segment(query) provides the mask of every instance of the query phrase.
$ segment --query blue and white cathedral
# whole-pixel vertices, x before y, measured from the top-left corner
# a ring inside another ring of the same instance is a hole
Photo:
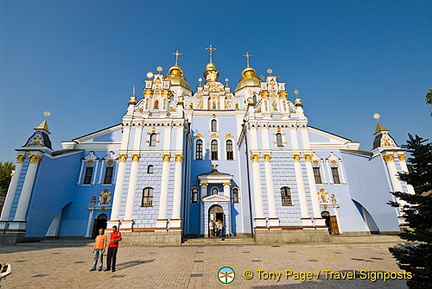
[[[142,97],[131,96],[121,123],[62,143],[63,150],[53,151],[49,136],[50,132],[46,120],[41,123],[23,146],[17,150],[16,167],[0,218],[0,243],[13,244],[25,238],[66,237],[74,236],[94,237],[100,227],[107,228],[118,225],[127,243],[134,244],[180,244],[185,237],[208,237],[210,220],[222,222],[226,236],[253,236],[258,243],[317,241],[328,240],[330,234],[396,233],[404,223],[399,210],[386,204],[392,199],[391,190],[414,193],[412,187],[399,180],[398,173],[408,171],[404,153],[381,124],[377,123],[372,151],[359,151],[360,144],[308,125],[301,101],[296,90],[294,99],[290,99],[285,84],[272,75],[261,80],[249,63],[250,54],[246,54],[247,64],[234,91],[229,86],[218,81],[219,73],[212,58],[214,48],[210,46],[210,61],[205,67],[204,78],[193,93],[178,63],[179,52],[175,53],[176,61],[166,75],[148,73]]]

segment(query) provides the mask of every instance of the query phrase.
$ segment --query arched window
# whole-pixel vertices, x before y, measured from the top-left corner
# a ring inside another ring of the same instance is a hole
[[[211,195],[218,195],[219,192],[218,189],[219,188],[213,187],[211,191]]]
[[[294,205],[292,203],[291,189],[288,187],[282,187],[281,190],[281,192],[282,206],[290,206]]]
[[[192,203],[197,203],[198,201],[198,188],[194,187],[193,187],[191,191],[192,191]]]
[[[203,158],[203,141],[200,139],[199,138],[196,142],[196,160],[202,160]]]
[[[157,137],[156,133],[151,133],[150,137],[149,146],[156,146],[156,137]]]
[[[154,189],[150,187],[148,187],[143,189],[142,202],[142,207],[152,207],[153,195]]]
[[[154,170],[154,166],[152,165],[148,165],[147,170],[147,174],[153,174]]]
[[[226,159],[229,160],[233,160],[233,144],[232,140],[227,140],[226,143]]]
[[[212,140],[211,143],[211,160],[218,160],[218,144],[217,140]]]
[[[239,203],[239,199],[238,188],[233,188],[233,203]]]
[[[277,147],[283,147],[283,144],[282,137],[281,133],[276,133],[276,139]]]
[[[211,132],[217,132],[217,120],[213,119],[211,121]]]

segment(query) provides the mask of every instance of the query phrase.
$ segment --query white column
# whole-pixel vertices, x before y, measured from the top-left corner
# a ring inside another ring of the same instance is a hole
[[[387,154],[383,155],[383,157],[385,161],[389,172],[390,178],[394,192],[395,191],[403,192],[402,186],[398,176],[398,172],[396,168],[396,166],[394,162],[394,156],[392,152],[391,154]]]
[[[201,199],[207,196],[207,191],[208,183],[201,183],[203,182],[200,183],[201,189]]]
[[[398,155],[399,162],[402,170],[402,172],[407,173],[409,172],[408,169],[406,162],[406,155],[403,153],[399,154]],[[415,193],[413,186],[409,184],[407,184],[407,187],[408,193],[412,194],[416,194]]]
[[[28,169],[26,175],[21,193],[18,204],[17,209],[15,216],[14,221],[25,221],[26,215],[31,194],[38,165],[42,158],[40,155],[32,154],[29,158],[30,160]]]
[[[90,232],[91,224],[93,220],[94,209],[93,208],[89,210],[89,214],[87,226],[86,233],[85,237],[90,237]]]
[[[120,148],[120,151],[127,151],[128,147],[129,138],[130,134],[130,126],[128,125],[123,125],[123,133],[122,140]]]
[[[255,215],[254,217],[255,223],[255,227],[266,227],[266,221],[264,217],[263,208],[262,196],[261,185],[261,180],[259,162],[259,154],[253,154],[251,155],[252,165],[253,186],[254,198]]]
[[[319,203],[319,201],[317,197],[317,192],[315,179],[313,171],[312,162],[312,154],[305,154],[304,157],[305,157],[307,174],[309,185],[311,199],[312,203],[313,211],[313,216],[316,220],[316,218],[321,218]]]
[[[293,154],[295,173],[298,192],[300,205],[300,209],[302,222],[303,225],[312,225],[310,218],[309,220],[309,215],[308,211],[306,198],[302,173],[300,161],[300,154]]]
[[[135,126],[135,132],[133,148],[134,151],[139,151],[140,149],[141,144],[142,134],[143,127],[141,126]]]
[[[170,229],[180,229],[181,227],[181,221],[182,221],[180,216],[181,212],[181,201],[182,179],[182,167],[183,155],[181,154],[176,154],[175,157],[175,166],[174,187],[173,210],[172,214],[172,218],[170,221]]]
[[[132,218],[134,206],[134,203],[136,188],[138,172],[139,161],[140,155],[138,154],[133,154],[132,157],[132,161],[129,182],[128,191],[126,203],[126,208],[125,213],[124,220],[122,224],[123,229],[131,229],[133,221]]]
[[[231,183],[229,182],[225,183],[223,183],[223,193],[225,197],[229,197],[230,199],[230,189]]]
[[[16,156],[17,160],[17,163],[15,169],[6,197],[1,216],[0,221],[8,221],[9,219],[10,212],[15,195],[18,182],[21,172],[23,166],[24,158],[25,160],[25,155],[18,155]],[[0,229],[4,229],[1,224],[0,225]]]
[[[127,154],[120,154],[119,156],[118,171],[116,179],[112,207],[110,222],[114,222],[108,227],[112,227],[112,225],[117,225],[119,217],[119,213],[120,209],[122,193],[124,183],[124,179],[126,167]]]
[[[171,155],[169,154],[163,154],[162,158],[163,158],[162,170],[161,187],[159,210],[159,212],[156,227],[160,229],[166,229],[167,227],[167,213],[166,215],[167,207],[168,185],[169,175],[170,161]]]
[[[399,191],[399,192],[403,192],[402,184],[401,183],[398,177],[398,173],[394,161],[394,157],[393,153],[391,153],[383,155],[383,159],[385,160],[389,174],[390,179],[393,189],[394,192]],[[405,204],[406,206],[406,201],[405,201],[398,198],[395,200],[400,204],[400,208],[402,208]],[[399,211],[398,209],[399,218],[399,222],[400,224],[405,223],[404,217],[403,219],[400,209]]]
[[[275,199],[274,192],[273,179],[271,165],[270,161],[271,159],[271,155],[269,154],[264,154],[264,159],[265,175],[266,179],[267,195],[268,200],[269,218],[269,227],[278,227],[279,225],[279,219],[277,216],[276,212]]]

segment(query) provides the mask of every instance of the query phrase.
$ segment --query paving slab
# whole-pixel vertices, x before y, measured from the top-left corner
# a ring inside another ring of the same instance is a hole
[[[405,279],[384,281],[383,278],[392,277],[404,277],[395,260],[385,247],[374,244],[358,246],[324,244],[302,244],[256,245],[252,244],[232,245],[167,246],[145,247],[124,246],[119,248],[117,272],[89,272],[93,259],[91,243],[79,242],[42,243],[36,244],[21,244],[17,246],[0,246],[0,262],[12,264],[13,271],[11,275],[1,282],[2,288],[117,288],[195,288],[299,288],[407,288]],[[218,278],[218,271],[226,265],[234,270],[235,277],[231,284],[223,284]]]

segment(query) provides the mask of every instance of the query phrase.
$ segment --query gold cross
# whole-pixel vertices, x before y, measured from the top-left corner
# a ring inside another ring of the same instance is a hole
[[[178,64],[178,56],[183,55],[177,51],[179,50],[176,50],[176,52],[172,54],[175,55],[176,59],[175,65],[177,66]]]
[[[210,62],[212,62],[212,58],[213,52],[214,51],[217,49],[213,47],[212,46],[211,44],[209,48],[206,48],[206,50],[210,51]]]
[[[250,55],[247,51],[245,55],[242,56],[246,57],[247,65],[247,67],[250,67],[249,58],[253,56],[251,55]]]

